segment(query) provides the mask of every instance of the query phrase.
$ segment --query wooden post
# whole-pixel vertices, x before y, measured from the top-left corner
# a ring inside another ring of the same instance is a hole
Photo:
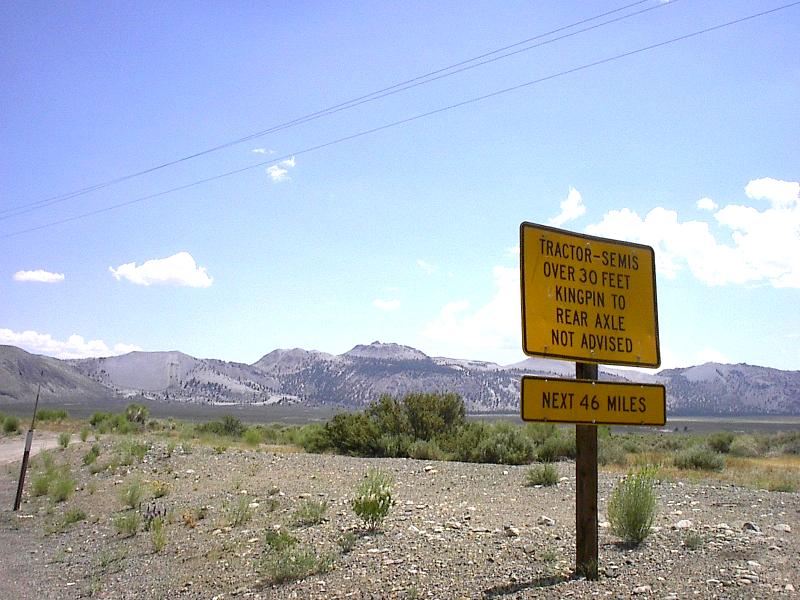
[[[21,504],[26,472],[28,465],[32,443],[39,398],[41,387],[41,382],[38,387],[33,413],[30,429],[27,433],[20,473],[16,494],[14,502],[13,511],[19,510]]]
[[[598,530],[597,507],[598,485],[598,461],[597,430],[596,425],[576,424],[576,573],[594,581],[598,578]],[[598,377],[598,365],[578,362],[576,366],[576,379],[597,381]]]

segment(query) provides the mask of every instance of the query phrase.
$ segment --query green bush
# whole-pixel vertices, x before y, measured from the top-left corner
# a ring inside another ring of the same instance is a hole
[[[48,409],[44,408],[37,411],[36,417],[38,421],[62,421],[68,419],[69,417],[67,410],[63,409]]]
[[[236,501],[228,505],[227,512],[228,522],[231,527],[238,527],[250,521],[253,515],[253,510],[250,506],[251,501],[249,497],[242,495],[237,498]]]
[[[18,417],[9,415],[5,417],[3,424],[3,432],[9,434],[16,433],[19,429],[20,422]]]
[[[262,441],[262,437],[261,433],[258,429],[251,427],[246,430],[244,434],[244,441],[248,446],[255,447],[259,445]]]
[[[57,440],[60,448],[65,449],[67,448],[70,442],[71,438],[71,434],[68,432],[61,432],[58,436]]]
[[[388,434],[384,433],[378,440],[379,451],[381,456],[390,458],[403,457],[413,457],[411,451],[412,446],[415,442],[410,435],[404,434]],[[423,444],[429,443],[421,440],[419,442]]]
[[[125,417],[129,422],[144,425],[149,415],[149,408],[139,403],[130,403],[125,410]]]
[[[325,426],[326,434],[333,447],[338,453],[359,456],[378,456],[380,449],[379,441],[380,432],[375,422],[364,413],[339,413],[329,420]]]
[[[731,443],[728,450],[729,454],[739,457],[755,457],[759,455],[760,451],[759,444],[756,438],[751,435],[739,435]]]
[[[478,451],[480,462],[488,463],[517,465],[528,464],[533,460],[535,452],[534,445],[520,427],[505,423],[497,423],[487,431],[487,435],[479,442]]]
[[[101,453],[101,449],[99,444],[94,443],[90,449],[83,457],[83,464],[88,466],[93,464]]]
[[[264,535],[264,542],[267,547],[274,551],[278,551],[279,552],[295,546],[298,542],[297,538],[296,538],[287,532],[282,530],[268,529]]]
[[[561,458],[575,458],[577,452],[575,438],[572,436],[555,436],[546,439],[536,450],[537,459],[541,462],[553,462]]]
[[[376,470],[370,470],[357,488],[355,496],[351,503],[354,513],[364,522],[368,529],[374,530],[384,521],[394,503],[392,491],[393,480],[390,474]]]
[[[598,440],[598,465],[605,465],[612,464],[620,466],[627,466],[627,454],[622,445],[611,440]]]
[[[166,533],[164,529],[164,521],[162,517],[154,517],[150,523],[149,532],[150,530],[151,541],[154,553],[160,553],[164,548],[166,544]]]
[[[267,582],[274,584],[280,584],[303,579],[311,575],[326,572],[331,568],[334,559],[329,555],[318,556],[311,550],[293,545],[278,551],[271,552],[260,562],[259,571]]]
[[[466,412],[464,402],[457,394],[449,393],[440,394],[430,393],[413,393],[406,396],[403,401],[411,435],[416,439],[429,440],[440,434],[444,434],[460,426],[465,422]]]
[[[480,446],[481,442],[488,434],[490,426],[482,422],[477,422],[473,421],[464,424],[447,435],[439,437],[439,443],[452,457],[455,460],[463,462],[481,462]]]
[[[436,440],[416,440],[407,447],[406,454],[409,458],[420,460],[431,460],[442,461],[447,459],[447,455],[439,446]],[[382,436],[381,440],[385,440]]]
[[[701,445],[688,448],[677,455],[673,460],[674,465],[681,469],[701,470],[710,471],[722,471],[725,466],[725,460],[724,456],[712,450],[706,446]]]
[[[306,500],[297,507],[292,518],[294,525],[299,526],[308,526],[318,524],[323,521],[328,506],[326,501],[322,500],[318,501],[310,500]]]
[[[629,472],[628,476],[616,485],[607,506],[607,512],[612,532],[628,543],[639,544],[649,535],[654,520],[656,507],[656,495],[654,489],[655,480],[652,471],[646,468],[636,472]]]
[[[138,530],[141,518],[139,513],[136,511],[130,511],[113,519],[116,532],[124,537],[130,537],[135,536]]]
[[[143,486],[141,480],[137,478],[133,478],[120,489],[119,498],[122,504],[130,508],[138,508],[141,503],[143,495]]]
[[[552,464],[545,464],[529,468],[526,473],[525,485],[533,487],[534,486],[549,486],[556,485],[559,480],[558,472]]]
[[[208,433],[216,435],[234,438],[241,438],[247,428],[238,418],[231,415],[224,415],[222,419],[218,421],[212,421],[196,425],[195,430],[201,434]]]
[[[51,501],[55,503],[63,502],[69,498],[75,490],[76,482],[71,476],[66,468],[59,470],[48,486],[47,494]]]
[[[88,438],[90,430],[86,427],[82,427],[79,433],[79,437],[81,441],[82,442],[86,442]]]
[[[548,439],[561,436],[556,424],[549,422],[536,423],[529,423],[525,425],[525,433],[537,446],[542,444]]]
[[[709,448],[718,453],[728,453],[732,443],[735,437],[733,433],[729,432],[718,432],[709,437],[708,442]]]

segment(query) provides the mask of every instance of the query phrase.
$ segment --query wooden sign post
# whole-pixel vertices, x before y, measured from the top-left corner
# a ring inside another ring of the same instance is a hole
[[[660,366],[654,252],[649,246],[585,235],[529,223],[522,223],[520,229],[520,265],[523,350],[527,355],[576,360],[575,381],[525,376],[521,384],[521,416],[523,420],[576,423],[576,573],[591,579],[598,578],[598,521],[597,517],[598,455],[597,424],[663,425],[667,417],[664,386],[598,382],[598,363],[655,367]]]

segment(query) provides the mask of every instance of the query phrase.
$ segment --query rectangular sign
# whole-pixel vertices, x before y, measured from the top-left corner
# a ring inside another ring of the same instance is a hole
[[[522,223],[520,229],[520,257],[523,351],[529,355],[550,357],[583,362],[658,367],[660,363],[656,292],[654,250],[648,246],[585,235],[530,223]]]
[[[666,394],[664,385],[625,383],[616,383],[579,380],[570,380],[525,376],[522,380],[521,416],[523,421],[550,421],[554,422],[627,425],[664,425],[666,421]]]

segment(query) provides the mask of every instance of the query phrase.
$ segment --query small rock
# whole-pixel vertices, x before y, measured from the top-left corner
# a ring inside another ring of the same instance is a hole
[[[761,530],[758,525],[752,522],[744,522],[742,526],[742,530],[745,531],[756,532],[760,534]]]
[[[689,529],[693,527],[694,525],[692,521],[688,519],[684,519],[679,521],[672,527],[675,529]]]
[[[537,524],[542,525],[551,526],[555,525],[555,520],[547,516],[543,515],[538,518],[537,523]]]
[[[506,536],[511,537],[519,537],[520,533],[520,530],[516,527],[510,525],[506,525],[505,524],[504,529]]]
[[[651,593],[652,589],[649,585],[641,585],[643,586],[638,586],[636,587],[632,590],[633,594],[638,595]]]
[[[788,592],[793,592],[795,591],[795,587],[790,583],[789,583],[784,586],[784,590]]]
[[[781,524],[777,524],[773,525],[772,529],[779,532],[790,533],[791,531],[791,527],[787,524],[779,523]]]

